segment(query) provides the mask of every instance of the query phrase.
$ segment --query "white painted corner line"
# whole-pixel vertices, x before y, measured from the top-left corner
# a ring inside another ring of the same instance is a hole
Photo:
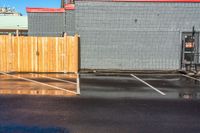
[[[198,81],[200,81],[200,79],[195,78],[187,75],[182,74],[182,76],[192,79]]]
[[[50,79],[59,81],[69,83],[76,85],[76,83],[71,81],[65,80],[60,79],[51,77],[45,76],[41,74],[36,74],[39,75],[42,77]],[[35,74],[33,73],[29,73],[33,75]]]
[[[130,75],[138,80],[151,88],[156,91],[160,94],[163,95],[167,95],[165,93],[154,87],[148,83],[136,76],[132,74],[130,74]]]
[[[77,93],[73,91],[67,90],[66,89],[51,85],[37,81],[26,78],[25,78],[18,76],[13,75],[2,72],[0,72],[2,74],[13,77],[21,79],[27,81],[32,82],[38,84],[39,84],[53,88],[60,90],[62,90],[70,93],[77,94]]]

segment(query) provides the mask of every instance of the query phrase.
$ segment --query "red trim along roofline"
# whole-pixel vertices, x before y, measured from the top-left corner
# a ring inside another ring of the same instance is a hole
[[[64,10],[75,10],[75,5],[73,4],[65,4],[65,8],[33,8],[27,7],[26,10],[28,13],[34,12],[43,13],[55,13],[53,12],[62,13],[66,11]],[[176,3],[200,3],[200,0],[112,0],[107,2],[162,2],[171,3],[169,2],[173,3],[171,2]]]
[[[200,0],[112,0],[112,2],[162,2],[171,3],[169,2],[173,3],[171,2],[176,3],[200,3]]]
[[[75,5],[73,4],[65,4],[65,10],[75,10]]]
[[[26,10],[28,13],[34,12],[43,13],[47,12],[47,13],[49,12],[52,13],[50,12],[54,13],[55,12],[60,13],[65,12],[65,9],[63,8],[31,8],[27,7]]]

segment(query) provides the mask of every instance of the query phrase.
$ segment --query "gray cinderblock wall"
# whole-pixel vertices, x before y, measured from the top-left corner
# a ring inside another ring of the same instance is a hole
[[[200,3],[163,3],[127,2],[98,2],[76,1],[75,5],[76,9],[72,11],[66,11],[65,20],[65,31],[61,30],[60,32],[67,32],[70,34],[76,33],[80,34],[81,69],[109,69],[132,70],[173,70],[180,69],[181,55],[181,36],[182,32],[192,32],[192,28],[194,25],[196,31],[200,31]],[[33,29],[29,29],[30,35],[36,35],[32,33]],[[33,28],[37,27],[35,24]],[[40,31],[44,33],[46,32]]]
[[[63,36],[65,20],[65,13],[28,13],[28,34],[31,36]]]

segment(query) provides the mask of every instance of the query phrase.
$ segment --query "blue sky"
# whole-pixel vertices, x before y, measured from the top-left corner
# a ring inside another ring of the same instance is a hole
[[[26,7],[52,7],[59,8],[60,6],[60,1],[62,0],[0,0],[0,7],[3,7],[5,5],[11,7],[15,7],[16,11],[20,12],[21,13],[24,15],[26,15]]]

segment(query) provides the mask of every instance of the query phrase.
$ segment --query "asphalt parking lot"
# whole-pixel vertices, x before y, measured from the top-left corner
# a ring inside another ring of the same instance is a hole
[[[76,95],[76,78],[77,78],[75,74],[45,74],[25,73],[10,73],[12,74],[1,73],[0,76],[0,93],[3,94],[22,94],[41,95],[60,95],[65,96]]]
[[[194,78],[180,74],[129,74],[118,76],[115,75],[111,76],[106,76],[101,74],[99,75],[82,75],[81,78],[81,95],[86,96],[108,98],[117,98],[121,97],[128,98],[155,99],[199,99],[200,97],[200,81],[198,78]]]
[[[200,95],[200,79],[181,74],[135,74],[131,73],[127,74],[110,74],[99,73],[95,74],[80,74],[80,85],[81,97],[109,98],[124,98],[159,99],[199,99]],[[15,92],[27,92],[25,93],[18,93],[21,94],[35,94],[42,95],[40,94],[49,95],[59,95],[63,96],[76,95],[77,89],[77,76],[74,74],[45,74],[27,73],[21,74],[10,74],[6,75],[4,74],[0,74],[0,92],[7,92],[4,94],[19,94]],[[33,93],[29,93],[32,89]]]
[[[34,96],[28,95],[0,95],[0,132],[5,133],[95,133],[153,133],[157,132],[168,133],[199,133],[200,129],[200,103],[199,98],[200,82],[198,78],[193,78],[178,74],[131,74],[120,75],[90,74],[81,74],[80,79],[81,95],[65,96],[46,96],[38,95]],[[53,78],[69,81],[74,81],[76,80],[67,78],[63,75],[32,75],[31,79],[29,74],[23,75],[15,75],[22,77],[67,89],[68,83],[64,83]],[[9,77],[1,75],[0,84],[0,88],[9,88],[20,87],[20,83],[26,86],[34,87],[34,89],[46,87],[49,89],[56,89],[49,86],[44,86],[35,82],[27,81],[13,77]],[[50,79],[44,78],[43,76],[51,77]]]

